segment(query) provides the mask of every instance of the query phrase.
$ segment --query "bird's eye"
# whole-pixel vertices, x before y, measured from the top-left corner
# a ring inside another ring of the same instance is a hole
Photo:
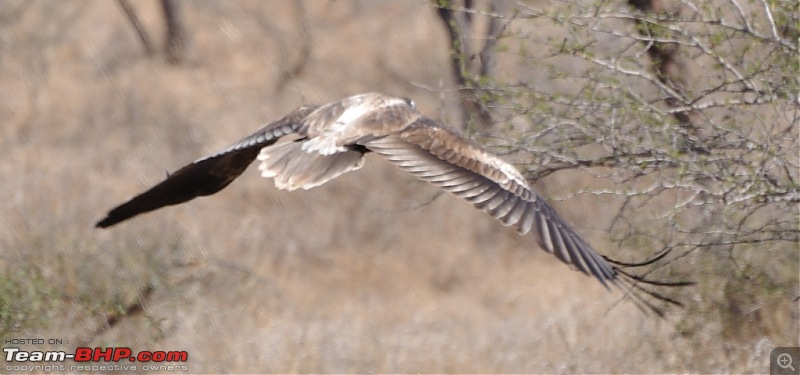
[[[413,100],[406,98],[404,98],[407,103],[410,107],[415,109],[416,107],[415,102]]]

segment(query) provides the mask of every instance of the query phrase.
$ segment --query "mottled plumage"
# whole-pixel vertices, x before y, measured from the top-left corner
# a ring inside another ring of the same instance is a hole
[[[677,303],[657,293],[642,288],[641,283],[671,286],[684,284],[652,282],[622,271],[620,265],[599,254],[573,230],[543,198],[533,190],[516,168],[462,136],[458,132],[421,115],[410,100],[373,93],[349,97],[323,106],[300,107],[285,117],[262,128],[219,153],[192,163],[172,174],[164,181],[109,212],[107,216],[97,223],[97,227],[105,228],[140,214],[166,206],[182,203],[197,197],[216,193],[237,177],[257,158],[262,176],[274,178],[276,187],[288,190],[318,186],[346,172],[358,169],[363,165],[364,153],[373,152],[413,175],[461,198],[508,226],[514,226],[522,236],[532,231],[539,246],[559,259],[603,283],[620,281],[620,276],[624,276],[629,290],[642,291],[666,302]],[[275,144],[282,136],[296,134],[296,140]]]

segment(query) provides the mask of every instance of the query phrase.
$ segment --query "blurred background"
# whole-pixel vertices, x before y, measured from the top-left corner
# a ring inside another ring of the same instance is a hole
[[[430,1],[177,1],[181,35],[171,43],[160,1],[18,1],[0,2],[0,177],[0,195],[6,200],[0,209],[0,321],[3,338],[61,338],[70,344],[23,347],[29,350],[72,350],[78,346],[125,346],[138,350],[187,350],[191,372],[465,372],[568,373],[767,372],[770,349],[798,345],[797,232],[781,241],[758,244],[742,260],[728,252],[686,252],[666,265],[661,276],[698,281],[695,287],[666,292],[688,306],[668,310],[665,319],[641,312],[618,291],[611,291],[539,250],[531,237],[521,237],[464,202],[445,194],[371,155],[364,168],[309,191],[279,192],[253,168],[220,193],[142,216],[103,231],[93,226],[109,209],[162,180],[165,173],[222,148],[301,105],[326,103],[356,93],[375,91],[412,98],[422,113],[460,128],[532,174],[527,157],[513,152],[516,129],[536,130],[535,118],[503,117],[501,102],[492,101],[498,126],[471,128],[459,74],[454,74],[453,41],[439,9]],[[621,197],[578,193],[588,186],[606,186],[598,174],[545,172],[535,186],[602,253],[640,261],[658,252],[649,242],[627,243],[608,233]],[[561,43],[563,29],[536,23],[510,23],[519,44],[497,56],[492,76],[512,83],[524,81],[542,90],[571,92],[575,78],[532,68],[519,46],[528,40]],[[491,30],[490,3],[466,3],[477,30]],[[510,6],[547,12],[570,4],[534,0]],[[797,205],[778,216],[797,230]],[[636,27],[616,22],[592,24],[625,33]],[[794,126],[787,137],[797,139],[796,114],[777,121]],[[148,40],[145,45],[124,6],[136,17]],[[609,34],[599,44],[622,51]],[[597,64],[564,64],[577,71]],[[797,142],[787,145],[795,158]],[[787,174],[796,177],[796,162]],[[654,224],[655,232],[671,230]]]

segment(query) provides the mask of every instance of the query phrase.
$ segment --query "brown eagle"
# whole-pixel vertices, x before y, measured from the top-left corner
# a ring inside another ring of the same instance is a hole
[[[515,226],[520,236],[532,232],[539,246],[565,263],[588,275],[593,276],[605,285],[610,282],[629,290],[642,291],[660,300],[673,304],[678,302],[647,288],[641,284],[675,286],[687,284],[652,281],[627,272],[621,269],[652,263],[655,259],[638,264],[620,263],[600,255],[532,188],[516,168],[472,142],[454,130],[420,114],[411,100],[377,93],[368,93],[348,97],[322,106],[302,106],[279,120],[267,125],[217,154],[198,160],[169,175],[164,181],[110,211],[96,226],[103,229],[140,214],[218,192],[239,176],[256,159],[260,160],[259,169],[263,177],[273,177],[277,188],[288,190],[313,188],[349,171],[358,169],[363,165],[365,153],[373,152],[413,175],[465,200],[507,226]],[[279,139],[288,135],[300,137],[292,141],[275,144]],[[634,299],[660,314],[651,303],[640,298]]]

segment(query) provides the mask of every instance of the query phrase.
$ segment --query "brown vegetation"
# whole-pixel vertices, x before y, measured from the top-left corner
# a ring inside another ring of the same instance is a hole
[[[432,4],[422,1],[316,1],[302,3],[253,1],[180,3],[184,30],[182,62],[176,65],[146,54],[117,1],[32,1],[6,1],[0,8],[0,145],[0,193],[6,200],[0,212],[0,309],[2,337],[62,338],[71,344],[48,348],[71,351],[79,342],[94,346],[128,346],[135,350],[188,350],[192,372],[762,372],[773,346],[797,345],[798,302],[764,296],[786,294],[781,284],[770,290],[748,287],[747,278],[791,278],[796,266],[763,261],[770,253],[752,252],[745,267],[721,254],[675,261],[676,273],[701,283],[682,295],[693,308],[671,312],[664,321],[647,315],[591,279],[569,269],[537,248],[532,238],[522,238],[466,204],[372,157],[364,168],[309,191],[279,192],[253,169],[217,195],[147,214],[108,230],[95,230],[93,224],[110,208],[162,179],[163,174],[222,147],[302,104],[327,102],[357,92],[378,91],[414,98],[422,112],[434,117],[457,109],[447,33]],[[638,260],[651,253],[613,246],[608,234],[615,198],[585,195],[554,204],[601,252]],[[156,45],[163,42],[163,13],[157,1],[130,2]],[[553,174],[537,186],[545,196],[566,196],[591,179],[580,173]],[[515,72],[500,60],[504,77]],[[560,85],[541,75],[542,85]]]

